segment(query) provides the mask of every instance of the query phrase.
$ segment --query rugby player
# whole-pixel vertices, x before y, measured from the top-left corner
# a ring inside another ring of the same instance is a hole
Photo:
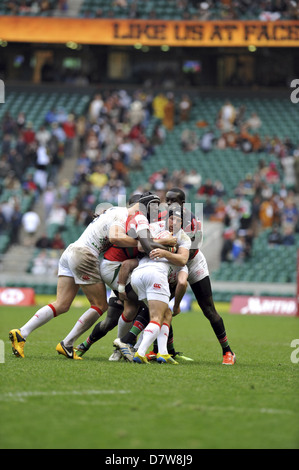
[[[174,235],[177,240],[177,252],[173,253],[157,248],[153,249],[148,256],[141,259],[137,268],[135,268],[131,276],[131,286],[138,296],[138,300],[144,302],[148,305],[150,320],[143,333],[142,340],[137,351],[132,359],[132,352],[127,344],[122,343],[121,339],[117,338],[114,342],[114,346],[120,349],[125,358],[131,361],[142,363],[147,363],[146,352],[149,347],[157,338],[159,350],[157,357],[157,362],[178,364],[167,351],[167,343],[172,316],[172,312],[169,308],[170,291],[169,286],[169,280],[174,271],[184,269],[189,256],[189,250],[191,243],[189,238],[181,228],[181,210],[178,215],[172,213],[170,218],[179,218],[179,225],[174,222]],[[151,225],[152,233],[155,226],[157,230],[165,229],[164,223],[159,222]]]
[[[135,212],[133,208],[125,208],[111,207],[91,222],[77,241],[69,245],[60,257],[58,271],[57,294],[55,301],[39,309],[31,319],[19,329],[12,329],[9,333],[9,337],[12,343],[12,350],[16,357],[24,357],[24,346],[28,336],[31,332],[45,324],[52,319],[68,311],[80,287],[83,291],[90,303],[90,307],[81,317],[75,326],[77,337],[85,331],[107,310],[106,287],[100,275],[99,255],[107,250],[113,243],[121,247],[133,247],[137,246],[137,241],[126,234],[125,226],[128,216]],[[71,359],[81,359],[76,354],[72,346],[67,347],[62,340],[56,347],[57,352]]]
[[[184,205],[185,201],[185,194],[180,188],[172,188],[166,194],[166,202],[169,208],[180,206],[183,212],[183,229],[189,234],[192,241],[192,246],[187,264],[189,272],[188,281],[197,301],[198,304],[206,318],[208,319],[222,349],[223,360],[222,364],[227,365],[234,365],[236,357],[230,347],[225,328],[224,323],[222,318],[216,310],[214,303],[207,261],[204,255],[199,248],[196,248],[197,241],[199,242],[202,236],[200,223],[192,213],[186,209]]]
[[[89,336],[85,341],[75,348],[77,355],[81,357],[90,347],[94,343],[107,334],[120,320],[125,324],[131,325],[132,320],[136,317],[136,303],[127,298],[125,304],[125,312],[123,313],[124,308],[122,302],[117,298],[120,294],[125,292],[126,287],[125,284],[119,283],[119,275],[124,267],[129,268],[125,279],[128,279],[128,275],[138,264],[137,258],[139,251],[135,248],[128,249],[124,247],[112,246],[105,254],[100,266],[101,275],[103,280],[112,290],[116,294],[111,296],[109,302],[110,307],[108,308],[107,319],[97,324]],[[155,247],[168,250],[168,244],[174,245],[177,241],[170,236],[163,244],[161,240],[154,240],[151,236],[149,229],[149,222],[150,218],[155,218],[158,214],[158,205],[160,201],[159,197],[151,192],[147,192],[142,195],[137,196],[138,202],[138,210],[132,211],[128,217],[126,223],[126,233],[138,241],[141,245],[143,252],[149,253]],[[131,290],[128,280],[128,282],[128,289]],[[153,210],[153,206],[156,206],[156,210]]]

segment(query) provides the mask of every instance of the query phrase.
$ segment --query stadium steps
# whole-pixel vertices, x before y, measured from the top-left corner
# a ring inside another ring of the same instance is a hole
[[[1,265],[1,272],[5,274],[18,276],[21,273],[25,273],[29,262],[33,255],[34,247],[31,247],[19,245],[12,245],[8,250],[5,255],[2,259]]]

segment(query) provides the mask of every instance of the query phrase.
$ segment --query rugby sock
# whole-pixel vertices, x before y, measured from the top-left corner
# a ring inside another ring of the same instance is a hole
[[[143,334],[143,338],[141,343],[138,349],[138,354],[142,355],[140,356],[145,356],[146,353],[151,344],[154,342],[160,332],[161,329],[160,324],[154,321],[150,321],[146,328],[144,329]]]
[[[168,335],[167,349],[169,354],[174,355],[175,355],[174,341],[173,334],[173,329],[172,325],[170,325],[169,336]],[[158,348],[157,339],[154,343],[153,347],[153,351],[156,355],[158,352]]]
[[[135,349],[137,350],[141,343],[143,338],[143,335],[144,329],[140,334],[136,343],[134,346]]]
[[[68,335],[63,339],[65,347],[72,347],[75,341],[95,323],[103,313],[99,308],[95,306],[91,306],[88,310],[84,312]]]
[[[23,326],[20,329],[22,336],[26,339],[31,332],[43,325],[49,321],[54,317],[56,316],[56,311],[53,305],[51,304],[45,306],[38,310],[32,318]]]
[[[161,329],[158,335],[157,340],[158,346],[158,350],[160,354],[164,355],[168,354],[167,345],[169,333],[169,326],[167,323],[163,323],[161,327]]]
[[[118,338],[121,338],[126,335],[126,334],[130,329],[132,325],[133,322],[131,320],[127,320],[125,316],[122,314],[119,319],[118,324]]]
[[[229,351],[232,352],[230,347],[229,344],[224,325],[222,318],[220,318],[217,322],[213,323],[211,323],[211,325],[220,344],[222,348],[224,354]]]
[[[135,344],[136,340],[136,338],[144,329],[148,323],[149,320],[145,321],[144,320],[143,316],[137,315],[137,316],[129,332],[121,338],[122,342],[129,344]]]
[[[167,349],[169,354],[174,355],[175,355],[176,352],[175,351],[174,343],[173,330],[172,325],[170,325],[170,329],[168,338]]]

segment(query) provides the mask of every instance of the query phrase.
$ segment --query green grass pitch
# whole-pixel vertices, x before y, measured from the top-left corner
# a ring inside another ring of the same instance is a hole
[[[173,321],[176,349],[193,358],[195,362],[176,365],[113,363],[107,360],[113,349],[112,343],[117,335],[116,328],[91,348],[82,361],[70,361],[56,353],[55,348],[58,342],[63,339],[85,308],[73,307],[70,312],[55,319],[31,334],[25,346],[25,360],[12,355],[8,333],[10,329],[19,327],[31,317],[37,308],[33,307],[0,307],[0,339],[6,353],[0,364],[0,448],[6,449],[218,449],[299,449],[299,363],[291,360],[293,339],[299,338],[299,318],[230,315],[226,305],[217,305],[218,309],[224,320],[230,344],[237,357],[236,366],[223,366],[220,347],[208,322],[197,306],[189,313],[179,315]],[[292,357],[299,358],[299,352]]]

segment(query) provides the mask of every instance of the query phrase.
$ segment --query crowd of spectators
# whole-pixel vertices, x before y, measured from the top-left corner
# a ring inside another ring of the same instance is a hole
[[[256,0],[208,0],[204,1],[200,0],[165,0],[157,5],[163,9],[161,11],[156,8],[147,9],[148,0],[114,0],[107,10],[107,1],[99,1],[97,7],[90,9],[89,5],[82,7],[82,15],[86,17],[109,17],[113,18],[121,15],[130,18],[166,19],[170,19],[179,17],[184,20],[197,20],[201,21],[214,20],[251,20],[274,21],[280,19],[299,19],[299,11],[298,2],[293,0],[264,0],[260,1]]]
[[[166,8],[164,10],[157,12],[157,8],[148,9],[148,0],[114,0],[110,2],[100,0],[91,7],[88,2],[82,4],[80,12],[81,17],[95,18],[108,17],[112,18],[125,15],[125,18],[172,19],[170,12],[176,16],[180,16],[184,20],[197,20],[201,21],[214,20],[235,20],[244,19],[268,21],[273,21],[281,19],[294,20],[299,19],[299,9],[298,2],[293,0],[264,0],[260,1],[256,0],[208,0],[204,1],[200,0],[164,0],[164,5],[160,0],[159,5]],[[47,14],[52,15],[67,14],[69,10],[69,0],[5,0],[4,5],[6,13],[17,15],[32,15]]]
[[[203,121],[198,122],[197,126],[204,130],[202,136],[194,129],[187,127],[182,131],[181,140],[181,147],[183,152],[198,150],[204,154],[211,152],[216,149],[232,148],[245,154],[255,153],[261,155],[258,165],[253,173],[247,173],[244,179],[240,180],[234,190],[234,198],[229,197],[222,181],[208,179],[203,182],[200,173],[195,168],[188,172],[184,169],[169,172],[168,168],[163,168],[156,171],[150,176],[147,188],[158,192],[162,198],[170,187],[175,185],[183,188],[187,194],[190,188],[197,187],[196,196],[197,200],[203,202],[203,214],[206,220],[224,222],[222,261],[231,261],[242,262],[251,256],[252,245],[254,237],[262,230],[276,226],[281,235],[281,243],[285,245],[291,245],[296,243],[295,234],[299,232],[299,211],[297,206],[299,191],[299,145],[289,138],[282,139],[277,136],[261,138],[258,133],[263,124],[256,112],[247,117],[246,109],[243,105],[238,109],[233,106],[231,102],[226,100],[215,118],[215,126],[209,126]],[[178,102],[173,113],[180,117],[180,107]],[[163,124],[166,115],[160,110],[159,118]],[[271,160],[266,163],[264,156],[270,156]],[[188,99],[190,111],[192,108],[192,101]],[[174,118],[174,121],[181,122],[181,118]],[[164,99],[164,110],[168,100]],[[184,119],[189,122],[190,115]],[[158,98],[162,103],[162,95]],[[143,190],[144,186],[137,190]]]
[[[5,0],[3,5],[7,13],[15,15],[31,15],[52,14],[56,9],[61,12],[67,11],[68,7],[68,0],[15,0],[13,1],[9,0]]]
[[[25,217],[20,211],[20,203],[25,194],[31,194],[34,201],[43,201],[43,219],[39,222],[49,229],[54,223],[59,240],[52,233],[51,240],[43,240],[48,246],[39,245],[43,249],[53,248],[52,242],[62,242],[60,250],[66,245],[63,236],[67,221],[70,217],[74,224],[83,228],[92,220],[93,210],[99,202],[118,204],[126,200],[128,186],[135,184],[130,179],[130,170],[142,169],[163,142],[166,136],[180,122],[189,123],[193,104],[189,96],[184,94],[176,100],[174,94],[152,93],[137,90],[130,94],[125,89],[99,92],[92,98],[87,112],[81,116],[66,113],[64,109],[49,109],[45,116],[45,123],[37,131],[22,112],[15,119],[6,112],[2,123],[3,139],[0,163],[0,175],[2,183],[2,196],[8,188],[18,190],[18,195],[11,193],[7,200],[2,200],[0,207],[0,232],[14,223],[16,243],[19,227],[24,223]],[[252,241],[259,231],[276,225],[282,233],[281,242],[291,244],[298,227],[298,210],[294,199],[299,192],[298,180],[294,179],[299,163],[298,150],[295,143],[272,137],[262,151],[271,154],[271,163],[266,163],[261,156],[258,166],[253,174],[247,174],[234,189],[234,198],[228,197],[227,189],[220,180],[203,179],[196,167],[189,171],[183,169],[172,171],[165,167],[157,170],[135,191],[154,190],[163,198],[170,187],[179,186],[187,192],[192,189],[198,201],[204,201],[204,216],[207,220],[223,222],[225,227],[222,260],[243,260],[251,255]],[[225,102],[215,118],[215,128],[204,130],[203,137],[208,133],[217,134],[238,133],[238,129],[257,130],[263,124],[255,112],[245,121],[245,112],[233,109],[231,103]],[[58,180],[57,175],[62,165],[70,158],[75,158],[75,172],[70,179]],[[219,139],[200,139],[201,152],[205,153],[219,147]],[[283,161],[291,156],[293,161],[287,185],[280,175],[285,175]],[[147,131],[152,117],[156,123],[150,135]],[[235,143],[236,147],[246,152],[239,143]],[[199,122],[199,127],[205,128],[205,123]],[[206,144],[209,140],[211,148]]]

